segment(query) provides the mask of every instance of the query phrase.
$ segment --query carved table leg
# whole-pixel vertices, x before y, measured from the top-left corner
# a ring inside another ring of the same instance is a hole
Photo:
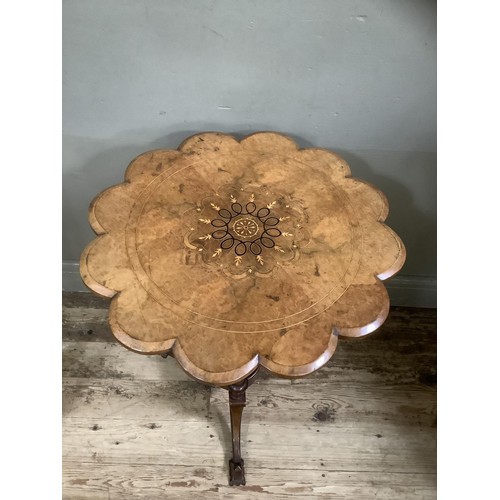
[[[228,387],[229,393],[229,399],[231,423],[233,457],[229,462],[230,481],[229,482],[230,486],[246,485],[244,467],[244,461],[241,457],[240,432],[241,428],[241,421],[243,409],[246,403],[246,390],[248,386],[248,380],[247,379],[237,384]]]

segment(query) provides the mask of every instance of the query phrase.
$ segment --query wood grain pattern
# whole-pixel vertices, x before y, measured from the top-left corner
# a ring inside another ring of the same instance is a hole
[[[366,338],[341,342],[335,355],[323,368],[307,377],[289,380],[261,373],[247,392],[247,404],[242,426],[242,444],[247,472],[247,486],[227,487],[227,461],[231,452],[227,391],[198,383],[186,375],[174,360],[151,356],[138,356],[122,348],[109,337],[105,316],[95,314],[107,304],[87,294],[71,294],[63,306],[66,321],[63,330],[63,500],[123,500],[133,498],[161,499],[224,498],[242,499],[267,497],[272,494],[273,498],[430,499],[436,498],[436,311],[395,307],[377,333]],[[92,325],[94,332],[89,335],[87,325]]]
[[[410,435],[405,427],[388,424],[379,427],[377,433],[372,429],[329,426],[312,422],[297,432],[297,422],[290,420],[282,424],[255,422],[249,417],[242,426],[244,455],[249,468],[294,468],[299,461],[302,469],[350,470],[353,465],[359,470],[378,472],[431,473],[435,472],[433,438],[429,433],[419,432]],[[96,452],[101,462],[170,465],[192,465],[201,466],[208,461],[214,464],[227,462],[230,439],[229,421],[221,416],[210,423],[191,421],[184,422],[182,426],[163,420],[153,422],[157,427],[151,429],[151,419],[117,420],[97,423],[99,429],[92,431],[96,422],[96,418],[66,418],[63,423],[63,438],[66,443],[63,454],[63,460],[68,456],[81,462],[91,462]],[[317,448],[321,449],[320,454],[312,452]]]
[[[135,498],[154,500],[163,498],[176,499],[191,499],[195,498],[212,499],[262,499],[270,496],[274,499],[338,499],[371,500],[375,498],[399,500],[430,500],[436,498],[436,476],[429,474],[391,473],[325,470],[325,468],[300,471],[300,479],[297,469],[261,469],[254,471],[265,479],[261,484],[250,484],[236,488],[227,487],[225,473],[221,468],[206,463],[199,467],[184,466],[103,464],[81,463],[65,463],[64,469],[65,481],[64,488],[65,500],[128,500]],[[164,477],[168,470],[168,478]]]
[[[301,377],[324,365],[336,350],[338,336],[356,337],[371,333],[383,323],[389,311],[389,298],[381,281],[395,274],[405,262],[405,249],[399,237],[383,223],[388,213],[387,199],[380,191],[365,182],[351,178],[349,166],[339,155],[323,149],[301,149],[289,138],[274,132],[256,133],[240,141],[220,133],[204,133],[186,139],[177,150],[157,150],[142,154],[128,166],[124,183],[105,190],[90,205],[89,220],[98,237],[83,252],[80,265],[83,281],[96,293],[113,299],[110,308],[110,323],[113,334],[125,347],[144,354],[171,353],[192,377],[218,386],[239,382],[260,365],[278,376]]]

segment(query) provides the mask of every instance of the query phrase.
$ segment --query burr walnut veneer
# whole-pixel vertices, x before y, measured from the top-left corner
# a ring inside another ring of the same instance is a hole
[[[383,223],[388,213],[388,202],[380,191],[363,181],[352,178],[348,164],[338,154],[322,149],[300,149],[289,137],[264,131],[239,140],[221,133],[203,133],[189,138],[176,150],[156,150],[142,154],[130,163],[123,183],[101,192],[90,205],[89,220],[98,237],[82,252],[81,275],[88,288],[111,299],[109,321],[116,339],[129,349],[144,354],[172,355],[188,374],[205,383],[226,387],[229,391],[233,437],[233,458],[230,463],[230,484],[244,484],[244,470],[239,448],[239,431],[246,388],[260,366],[281,377],[303,377],[324,365],[333,356],[339,336],[358,337],[374,331],[384,322],[389,310],[389,299],[382,281],[399,271],[405,260],[405,248],[396,234]]]

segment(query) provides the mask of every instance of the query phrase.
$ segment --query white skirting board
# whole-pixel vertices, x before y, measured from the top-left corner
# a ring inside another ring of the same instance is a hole
[[[391,305],[397,306],[437,308],[437,280],[435,276],[398,275],[385,282],[387,288],[391,299]],[[79,270],[79,263],[75,261],[63,261],[62,266],[62,290],[74,292],[89,292],[80,277]]]

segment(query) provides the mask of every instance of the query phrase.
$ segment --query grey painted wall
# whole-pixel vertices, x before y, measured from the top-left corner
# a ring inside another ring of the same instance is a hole
[[[401,274],[423,279],[436,276],[436,4],[434,0],[182,0],[64,0],[63,13],[63,258],[69,262],[77,260],[84,246],[94,237],[87,221],[87,206],[97,192],[122,180],[124,169],[134,156],[153,148],[174,148],[186,137],[199,131],[214,130],[242,135],[259,130],[276,130],[293,136],[301,146],[317,146],[333,149],[349,160],[354,176],[373,182],[387,194],[391,210],[388,223],[403,237],[409,256]]]

